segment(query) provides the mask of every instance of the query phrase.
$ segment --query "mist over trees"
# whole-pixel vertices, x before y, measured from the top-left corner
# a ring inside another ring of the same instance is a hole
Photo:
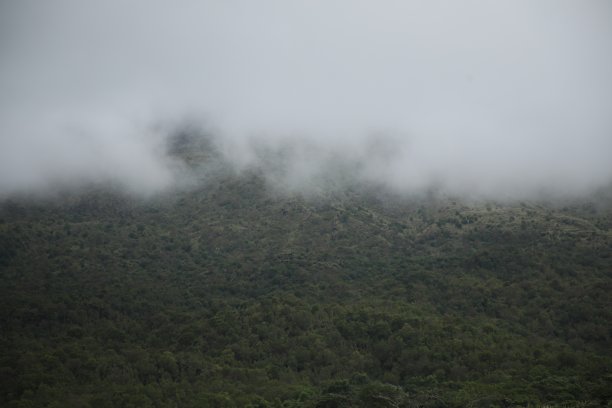
[[[382,0],[237,0],[133,1],[22,0],[0,2],[0,407],[173,408],[427,408],[610,407],[612,403],[612,75],[612,2],[605,0]]]

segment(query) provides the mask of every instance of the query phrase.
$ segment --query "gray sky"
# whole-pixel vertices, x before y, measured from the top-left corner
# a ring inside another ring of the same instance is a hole
[[[159,124],[194,117],[216,130],[217,140],[229,160],[241,168],[261,165],[258,150],[279,150],[293,144],[283,177],[275,181],[300,188],[334,167],[330,162],[345,161],[358,165],[354,176],[405,192],[419,191],[435,185],[455,194],[465,192],[489,196],[528,195],[544,190],[559,193],[583,193],[612,182],[612,2],[605,0],[421,0],[306,0],[103,1],[0,0],[0,197],[23,191],[46,189],[53,185],[112,179],[137,192],[157,191],[177,182],[176,163],[165,155]]]

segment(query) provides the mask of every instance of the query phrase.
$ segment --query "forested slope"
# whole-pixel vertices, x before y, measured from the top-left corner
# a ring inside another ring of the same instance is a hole
[[[200,186],[138,200],[100,187],[49,198],[4,200],[0,210],[0,405],[14,407],[303,407],[522,406],[547,403],[562,406],[605,406],[612,401],[612,306],[612,213],[609,205],[573,201],[562,205],[539,202],[473,203],[441,197],[393,197],[381,190],[348,188],[311,197],[272,191],[258,173],[218,173]]]

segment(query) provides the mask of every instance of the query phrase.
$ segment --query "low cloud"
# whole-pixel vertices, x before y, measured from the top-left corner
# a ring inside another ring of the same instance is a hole
[[[168,139],[185,117],[205,128],[224,158],[238,169],[261,169],[273,185],[296,190],[318,188],[326,179],[339,182],[346,179],[385,186],[400,193],[419,192],[434,188],[454,194],[509,198],[541,194],[586,194],[612,182],[612,8],[607,0],[480,1],[382,1],[187,1],[177,4],[159,1],[107,2],[93,4],[64,0],[41,2],[27,0],[0,4],[0,196],[108,180],[140,194],[162,191],[183,181],[185,164],[167,151]]]

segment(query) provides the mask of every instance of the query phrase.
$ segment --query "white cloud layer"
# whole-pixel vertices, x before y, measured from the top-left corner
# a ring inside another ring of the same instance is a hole
[[[164,154],[164,137],[152,126],[189,115],[213,126],[228,158],[241,166],[258,166],[257,148],[278,149],[297,140],[281,181],[299,186],[332,169],[334,160],[356,163],[355,176],[406,192],[419,191],[435,185],[451,192],[512,196],[544,191],[581,194],[612,182],[612,3],[606,0],[464,0],[382,0],[295,0],[113,1],[23,0],[0,3],[0,196],[62,184],[111,179],[139,192],[160,190],[176,182],[176,163]]]

